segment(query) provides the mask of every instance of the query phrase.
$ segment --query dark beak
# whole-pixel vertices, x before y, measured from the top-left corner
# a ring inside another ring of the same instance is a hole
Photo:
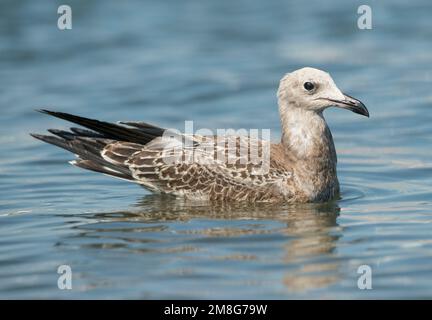
[[[355,113],[369,117],[369,113],[367,108],[366,107],[361,101],[354,98],[346,94],[344,94],[344,100],[339,100],[327,99],[332,102],[333,102],[335,106],[350,110]]]

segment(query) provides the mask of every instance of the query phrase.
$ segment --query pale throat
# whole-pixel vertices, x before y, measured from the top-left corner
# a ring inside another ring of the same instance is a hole
[[[333,140],[330,131],[324,118],[321,112],[316,112],[295,107],[289,108],[281,108],[282,135],[281,142],[290,153],[295,155],[299,159],[311,160],[319,158],[323,161],[327,160],[331,162],[336,160],[336,155]]]

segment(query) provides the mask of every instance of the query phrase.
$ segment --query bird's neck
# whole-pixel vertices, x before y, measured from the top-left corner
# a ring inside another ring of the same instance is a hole
[[[332,135],[322,114],[311,111],[303,110],[296,108],[285,109],[281,112],[282,130],[282,135],[281,142],[286,152],[287,157],[290,157],[294,166],[292,168],[300,189],[304,189],[305,196],[312,201],[329,199],[338,193],[339,187],[337,178],[336,167],[337,159]]]
[[[289,108],[281,110],[282,136],[281,142],[285,148],[289,152],[299,159],[309,159],[316,158],[327,159],[336,161],[336,155],[332,135],[324,118],[322,113],[296,108]]]

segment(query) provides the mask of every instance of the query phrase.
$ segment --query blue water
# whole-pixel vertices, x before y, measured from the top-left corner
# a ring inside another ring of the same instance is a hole
[[[358,30],[357,23],[359,1],[193,1],[69,1],[73,11],[73,30],[57,30],[57,8],[63,1],[0,1],[0,298],[272,298],[277,299],[302,298],[432,298],[432,25],[430,1],[369,1],[373,15],[373,30]],[[329,71],[342,90],[363,100],[372,115],[370,119],[342,110],[328,110],[325,115],[331,127],[339,157],[338,170],[342,193],[342,200],[320,205],[283,206],[228,204],[214,205],[192,204],[153,195],[135,185],[72,167],[67,163],[74,155],[32,139],[28,132],[43,132],[47,128],[66,128],[68,123],[37,113],[34,109],[43,107],[111,121],[124,120],[141,120],[167,127],[183,129],[185,120],[193,120],[196,128],[269,128],[278,137],[279,123],[275,93],[282,74],[304,66],[311,66]],[[64,263],[72,268],[73,290],[59,290],[57,268]],[[372,270],[372,290],[360,290],[357,286],[359,265],[369,265]]]

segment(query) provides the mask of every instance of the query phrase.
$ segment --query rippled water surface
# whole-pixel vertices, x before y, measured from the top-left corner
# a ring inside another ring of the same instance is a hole
[[[370,1],[373,13],[373,30],[357,29],[357,8],[362,2],[312,0],[307,2],[271,1],[127,1],[68,1],[73,10],[73,30],[57,30],[57,1],[20,1],[0,1],[0,298],[362,298],[432,298],[432,25],[430,1],[387,1]],[[35,108],[44,107],[110,120],[142,120],[168,127],[183,129],[185,120],[194,120],[196,128],[270,128],[277,140],[279,128],[275,91],[282,74],[303,66],[313,66],[329,71],[342,90],[363,100],[371,113],[370,120],[343,110],[328,110],[325,115],[331,127],[339,157],[338,169],[343,199],[327,204],[291,206],[224,204],[210,206],[155,196],[135,185],[69,166],[72,154],[30,138],[28,132],[43,132],[47,127],[67,128],[65,122],[34,112]],[[72,267],[74,289],[62,291],[57,288],[57,267],[63,263]],[[358,290],[357,267],[369,264],[373,273],[373,290]]]

